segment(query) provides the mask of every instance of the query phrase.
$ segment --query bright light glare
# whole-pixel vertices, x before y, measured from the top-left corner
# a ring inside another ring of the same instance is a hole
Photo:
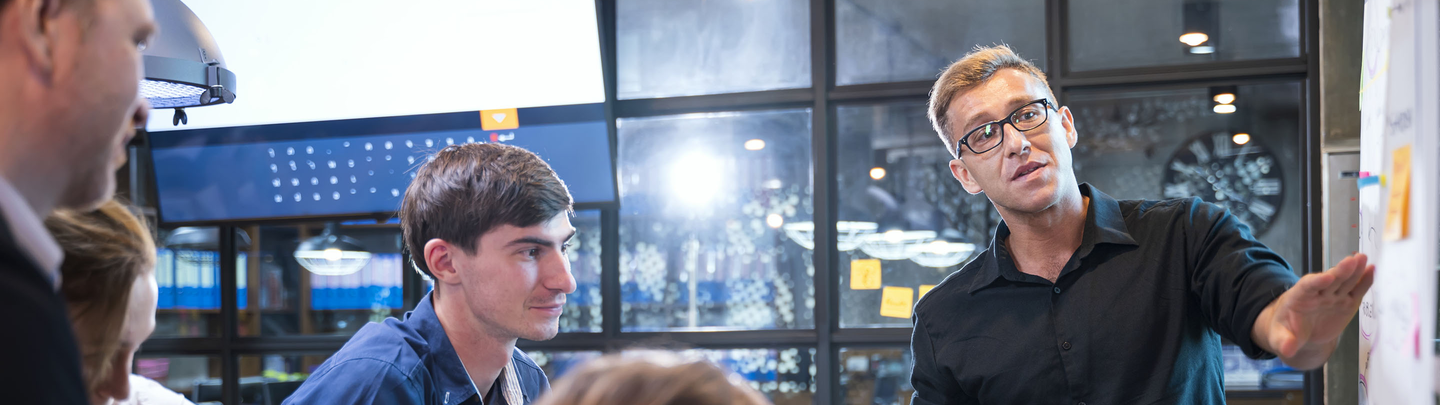
[[[1238,145],[1243,145],[1249,142],[1251,137],[1248,133],[1236,133],[1232,138],[1233,142]]]
[[[880,167],[873,167],[869,172],[870,177],[875,180],[880,180],[884,178],[887,174],[885,169]]]
[[[669,171],[669,183],[671,191],[676,195],[681,203],[694,207],[702,207],[710,204],[715,198],[723,180],[722,173],[722,162],[714,157],[698,153],[693,153],[679,157]]]
[[[1185,43],[1186,45],[1194,47],[1204,43],[1209,39],[1207,34],[1196,32],[1183,34],[1179,38],[1180,42]]]
[[[1231,104],[1221,104],[1213,106],[1213,112],[1220,114],[1228,114],[1236,112],[1236,106]]]

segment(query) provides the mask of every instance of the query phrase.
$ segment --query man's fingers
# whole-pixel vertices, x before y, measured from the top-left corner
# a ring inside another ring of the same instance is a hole
[[[1328,272],[1307,275],[1301,278],[1295,286],[1303,296],[1308,295],[1322,294],[1331,292],[1331,287],[1335,285],[1336,278],[1333,272]]]
[[[1363,296],[1373,284],[1375,267],[1374,265],[1370,265],[1362,272],[1362,276],[1360,281],[1352,290],[1348,292],[1349,296],[1358,298]]]
[[[1334,287],[1333,293],[1343,295],[1348,294],[1358,285],[1365,274],[1366,265],[1363,257],[1350,261],[1350,266],[1345,273],[1336,273],[1338,281]],[[1338,265],[1336,270],[1341,270]],[[1340,274],[1344,274],[1343,278]]]
[[[1343,259],[1333,268],[1326,272],[1334,275],[1337,281],[1333,284],[1328,292],[1332,294],[1347,294],[1359,282],[1362,275],[1366,259],[1362,254],[1354,254]]]

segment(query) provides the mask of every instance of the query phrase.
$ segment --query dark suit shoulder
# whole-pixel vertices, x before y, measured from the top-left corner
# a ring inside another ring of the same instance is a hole
[[[7,400],[25,404],[88,404],[88,398],[83,384],[78,347],[70,325],[65,303],[42,273],[12,245],[0,246],[0,308],[4,308],[10,324],[20,326],[0,331],[0,355],[10,367],[0,367],[0,389],[7,393]]]

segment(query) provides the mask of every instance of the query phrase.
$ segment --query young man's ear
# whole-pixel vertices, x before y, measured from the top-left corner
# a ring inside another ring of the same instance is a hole
[[[60,15],[61,7],[61,0],[13,0],[6,10],[2,10],[5,28],[0,35],[13,36],[19,40],[22,51],[34,72],[47,78],[54,68],[54,50],[59,26],[56,20]]]
[[[429,240],[423,247],[424,260],[437,284],[456,284],[460,282],[454,262],[458,251],[458,247],[438,238]]]

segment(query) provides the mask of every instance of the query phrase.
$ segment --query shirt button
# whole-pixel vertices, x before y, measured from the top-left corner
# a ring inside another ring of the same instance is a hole
[[[1081,401],[1083,402],[1078,402],[1078,404],[1076,405],[1087,405],[1086,402]]]
[[[1067,342],[1063,342],[1061,346],[1063,350],[1070,350],[1072,347],[1071,343]]]
[[[1061,290],[1058,286],[1054,288],[1054,293],[1058,294],[1061,293]]]

